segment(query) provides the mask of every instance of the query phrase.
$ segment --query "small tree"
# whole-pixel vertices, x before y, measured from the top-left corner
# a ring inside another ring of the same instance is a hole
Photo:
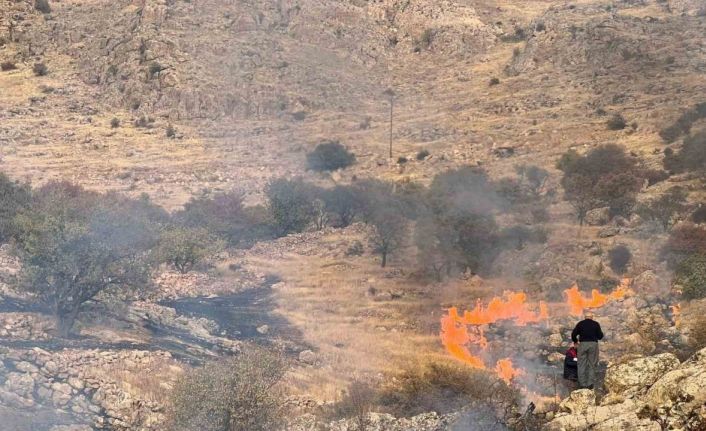
[[[223,244],[216,238],[211,235],[208,230],[201,228],[172,227],[165,230],[161,235],[158,249],[159,255],[161,260],[171,265],[180,272],[185,274],[192,270],[194,266],[205,259],[216,254],[223,249]]]
[[[363,213],[366,223],[373,227],[371,241],[374,251],[381,255],[381,267],[386,266],[389,255],[401,247],[407,233],[407,220],[405,216],[405,206],[402,200],[396,195],[393,184],[376,181],[369,181],[359,186],[365,200]]]
[[[418,251],[417,258],[419,264],[425,271],[433,273],[437,282],[441,282],[444,272],[449,272],[451,265],[456,261],[450,257],[453,256],[453,242],[443,241],[444,235],[441,228],[430,215],[419,218],[415,226],[414,235],[414,240]]]
[[[338,185],[330,189],[323,191],[322,197],[326,205],[326,210],[334,215],[336,225],[340,227],[345,227],[351,224],[355,218],[363,209],[363,200],[360,191],[349,186],[344,186]]]
[[[678,173],[689,171],[701,173],[706,172],[706,130],[701,132],[685,137],[681,150],[676,154],[669,148],[670,151],[665,151],[664,168],[670,171]]]
[[[622,115],[618,114],[615,114],[611,116],[611,117],[607,122],[607,126],[609,130],[620,130],[624,129],[627,125],[627,123],[625,119]]]
[[[311,187],[306,184],[300,179],[289,180],[285,179],[276,179],[269,183],[266,189],[266,193],[268,201],[267,207],[274,226],[274,230],[277,236],[284,236],[290,233],[303,231],[312,221],[314,210],[312,202],[312,197],[314,194]]]
[[[250,347],[236,357],[213,363],[187,373],[176,385],[172,392],[171,405],[169,409],[170,429],[174,431],[267,431],[279,428],[283,417],[283,405],[281,391],[278,386],[286,370],[286,363],[281,355],[258,348]]]
[[[639,214],[645,219],[658,221],[665,230],[669,229],[673,222],[674,216],[686,211],[686,205],[687,193],[682,187],[672,187],[665,193],[659,197],[648,202],[640,207]]]
[[[315,171],[331,171],[347,167],[351,165],[355,162],[355,155],[349,151],[337,141],[326,141],[317,145],[313,151],[307,155],[307,160],[308,168]]]
[[[155,244],[157,235],[150,216],[157,212],[148,211],[143,202],[130,200],[121,196],[92,193],[67,183],[51,183],[34,192],[31,207],[16,217],[19,230],[17,252],[22,261],[23,273],[23,287],[35,294],[53,308],[57,321],[57,333],[64,338],[68,336],[84,303],[114,290],[148,286],[154,262],[150,253]]]
[[[543,188],[549,175],[547,170],[534,165],[520,165],[515,168],[516,172],[527,186],[532,194],[536,196],[539,195]]]
[[[625,273],[628,265],[632,257],[630,250],[626,246],[622,245],[618,245],[610,250],[608,254],[609,259],[611,268],[616,274],[621,275]]]
[[[44,76],[48,74],[49,72],[48,68],[45,63],[41,62],[39,62],[34,64],[33,69],[32,68],[33,72],[36,76]]]

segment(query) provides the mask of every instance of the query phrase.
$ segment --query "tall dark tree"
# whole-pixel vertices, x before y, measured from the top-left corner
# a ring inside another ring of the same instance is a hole
[[[682,187],[672,187],[667,192],[655,199],[649,201],[639,208],[639,214],[646,219],[658,221],[662,227],[666,230],[672,225],[675,216],[686,210],[686,201],[688,193]]]
[[[143,287],[149,284],[151,271],[155,262],[151,252],[156,243],[158,227],[151,218],[160,212],[155,210],[145,201],[135,201],[114,194],[104,195],[86,191],[79,187],[66,183],[51,183],[35,191],[29,209],[19,214],[15,219],[19,230],[17,251],[22,261],[24,287],[36,295],[52,308],[56,317],[58,334],[64,337],[68,336],[83,305],[88,301],[109,293],[124,289]]]
[[[388,257],[403,245],[408,232],[408,221],[405,215],[405,206],[403,201],[396,192],[394,184],[371,180],[360,183],[357,188],[364,198],[363,210],[362,214],[365,222],[373,228],[373,233],[370,240],[376,253],[380,254],[382,268],[387,265]]]

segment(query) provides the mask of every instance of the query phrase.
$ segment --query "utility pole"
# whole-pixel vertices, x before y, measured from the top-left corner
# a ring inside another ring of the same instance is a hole
[[[393,155],[392,149],[393,135],[393,118],[394,98],[395,94],[392,88],[388,88],[383,94],[387,95],[390,99],[390,117],[389,122],[390,120],[389,129],[389,158],[392,159]]]

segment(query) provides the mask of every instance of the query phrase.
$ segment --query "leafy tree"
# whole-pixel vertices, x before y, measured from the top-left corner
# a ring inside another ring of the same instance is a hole
[[[362,195],[358,189],[348,186],[337,185],[331,189],[323,191],[322,196],[326,206],[327,211],[334,215],[336,226],[341,227],[345,227],[351,224],[355,218],[363,209],[364,204]]]
[[[251,347],[235,357],[208,364],[201,368],[188,372],[176,385],[172,392],[169,413],[171,431],[267,431],[280,428],[283,416],[283,407],[281,391],[278,386],[286,371],[286,363],[282,355]]]
[[[312,202],[312,198],[315,194],[311,187],[306,184],[299,178],[290,180],[286,179],[277,179],[270,182],[266,189],[266,195],[268,200],[267,207],[274,226],[274,230],[277,236],[284,236],[290,233],[303,231],[312,221],[314,213],[314,208]]]
[[[326,141],[317,145],[313,151],[307,155],[307,162],[309,169],[316,171],[331,171],[347,167],[351,165],[355,162],[355,155],[349,151],[337,141]]]
[[[0,173],[0,242],[8,241],[11,237],[15,236],[16,231],[14,221],[14,219],[18,212],[22,211],[28,207],[31,199],[31,191],[27,185],[20,184],[11,180],[4,174]]]
[[[672,187],[665,193],[659,197],[648,202],[640,207],[639,214],[645,219],[658,221],[666,231],[671,226],[674,216],[679,214],[686,210],[686,205],[687,193],[682,187]]]
[[[155,262],[151,252],[157,240],[157,227],[150,216],[158,212],[151,209],[146,201],[136,201],[114,194],[104,195],[86,191],[80,187],[62,182],[50,183],[35,191],[29,209],[20,213],[16,218],[19,231],[17,252],[22,260],[24,287],[52,307],[57,321],[57,331],[60,336],[68,336],[83,305],[88,301],[113,291],[149,285],[151,272]]]
[[[365,220],[373,229],[371,240],[374,252],[380,254],[382,267],[386,266],[389,255],[401,247],[407,234],[407,220],[404,216],[404,206],[400,199],[394,194],[392,185],[382,183],[368,189],[366,196]]]
[[[706,255],[702,254],[695,254],[685,259],[679,264],[675,273],[675,278],[674,283],[682,287],[682,294],[684,298],[689,300],[702,298],[706,297]]]
[[[158,250],[160,259],[169,264],[183,274],[188,273],[197,264],[205,259],[210,257],[222,250],[223,244],[218,239],[213,237],[208,230],[201,228],[189,228],[177,226],[166,229],[161,233]]]
[[[580,224],[582,225],[589,210],[603,206],[609,206],[613,214],[628,215],[636,203],[636,195],[642,185],[642,179],[639,174],[640,170],[636,168],[636,161],[630,158],[622,147],[610,143],[596,148],[582,156],[572,150],[564,154],[557,163],[557,167],[564,172],[561,183],[565,191],[565,197],[574,208]]]
[[[464,271],[478,272],[488,268],[497,254],[500,240],[494,214],[501,200],[496,192],[496,188],[488,179],[484,171],[476,168],[465,167],[437,175],[430,186],[428,199],[429,209],[435,222],[438,226],[437,231],[438,239],[445,244],[447,258],[450,265]]]
[[[430,214],[419,219],[415,226],[414,239],[418,252],[417,257],[419,265],[426,271],[432,273],[438,282],[442,281],[443,274],[449,272],[455,260],[450,257],[454,255],[453,241],[446,241],[449,232],[444,232],[443,227],[439,226]]]

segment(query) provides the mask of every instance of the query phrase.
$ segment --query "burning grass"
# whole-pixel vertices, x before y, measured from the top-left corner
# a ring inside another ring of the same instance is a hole
[[[527,295],[523,292],[505,292],[503,296],[492,298],[485,307],[479,299],[474,309],[465,312],[461,315],[456,307],[449,308],[447,314],[441,318],[441,340],[448,353],[456,359],[474,368],[481,369],[488,369],[487,360],[489,344],[485,334],[489,325],[502,321],[509,321],[518,326],[548,321],[550,317],[547,303],[540,301],[534,305],[527,303]],[[566,306],[562,315],[580,316],[585,309],[601,307],[612,301],[621,299],[632,293],[630,289],[631,279],[624,279],[612,293],[604,294],[594,289],[589,297],[585,297],[578,289],[576,284],[565,291]],[[526,373],[521,369],[514,366],[511,358],[502,358],[497,360],[494,372],[507,383]],[[470,346],[475,346],[481,351],[476,353],[471,351]]]

